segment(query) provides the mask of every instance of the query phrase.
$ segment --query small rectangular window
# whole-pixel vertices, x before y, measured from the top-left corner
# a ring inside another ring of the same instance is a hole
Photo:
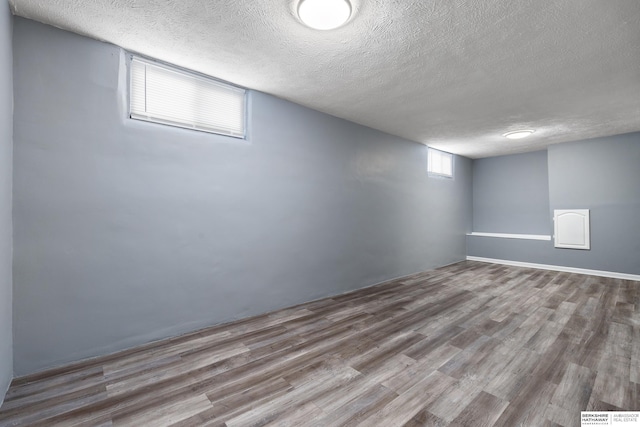
[[[453,178],[453,154],[445,152],[431,148],[428,148],[428,174],[442,177]]]
[[[245,90],[225,84],[197,74],[144,60],[133,56],[130,65],[130,118],[136,119],[240,138],[245,137]]]

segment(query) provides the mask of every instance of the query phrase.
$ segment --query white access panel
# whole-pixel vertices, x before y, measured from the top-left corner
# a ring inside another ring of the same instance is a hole
[[[586,250],[590,250],[590,230],[589,209],[572,209],[570,210],[554,210],[554,229],[555,247],[560,248],[565,248]]]

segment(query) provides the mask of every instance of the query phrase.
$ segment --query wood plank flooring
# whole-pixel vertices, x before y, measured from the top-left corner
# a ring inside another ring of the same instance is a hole
[[[346,294],[211,328],[23,378],[15,379],[0,410],[0,425],[77,426],[469,426],[579,426],[580,410],[640,410],[640,282],[470,262],[463,262]]]

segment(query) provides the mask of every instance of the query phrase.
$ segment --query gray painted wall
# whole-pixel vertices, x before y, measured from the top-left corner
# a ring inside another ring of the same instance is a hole
[[[468,255],[472,256],[495,259],[553,265],[562,265],[554,258],[553,245],[553,241],[509,239],[489,237],[473,236],[468,236],[467,244],[468,248]]]
[[[473,160],[473,231],[481,232],[552,235],[552,227],[549,215],[549,194],[547,160],[547,152],[545,150],[536,152]]]
[[[12,305],[12,195],[13,119],[12,40],[12,23],[13,19],[6,1],[0,0],[0,405],[3,400],[13,375]]]
[[[549,148],[549,167],[550,201],[551,209],[589,208],[591,225],[591,251],[585,251],[554,249],[556,260],[562,265],[635,274],[640,274],[640,133],[629,134],[553,146]]]
[[[553,242],[499,239],[482,237],[468,237],[468,255],[474,256],[581,268],[631,274],[640,274],[640,159],[640,132],[603,138],[555,145],[548,148],[550,210],[548,216],[552,216],[553,209],[571,209],[590,208],[591,232],[591,251],[553,248]]]
[[[471,160],[456,156],[455,180],[427,178],[426,147],[252,91],[248,142],[126,119],[126,74],[121,49],[17,17],[15,21],[15,290],[14,317],[16,373],[21,375],[59,364],[122,349],[140,343],[346,291],[465,259],[465,234],[471,227]]]

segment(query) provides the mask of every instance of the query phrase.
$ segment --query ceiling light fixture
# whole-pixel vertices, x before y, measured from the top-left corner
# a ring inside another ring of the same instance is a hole
[[[534,130],[526,129],[525,130],[521,130],[511,131],[503,134],[502,136],[503,136],[509,139],[521,139],[529,136],[535,132]]]
[[[337,28],[347,22],[351,15],[351,6],[348,0],[301,0],[298,6],[298,14],[302,22],[313,29],[324,30],[329,30]]]

